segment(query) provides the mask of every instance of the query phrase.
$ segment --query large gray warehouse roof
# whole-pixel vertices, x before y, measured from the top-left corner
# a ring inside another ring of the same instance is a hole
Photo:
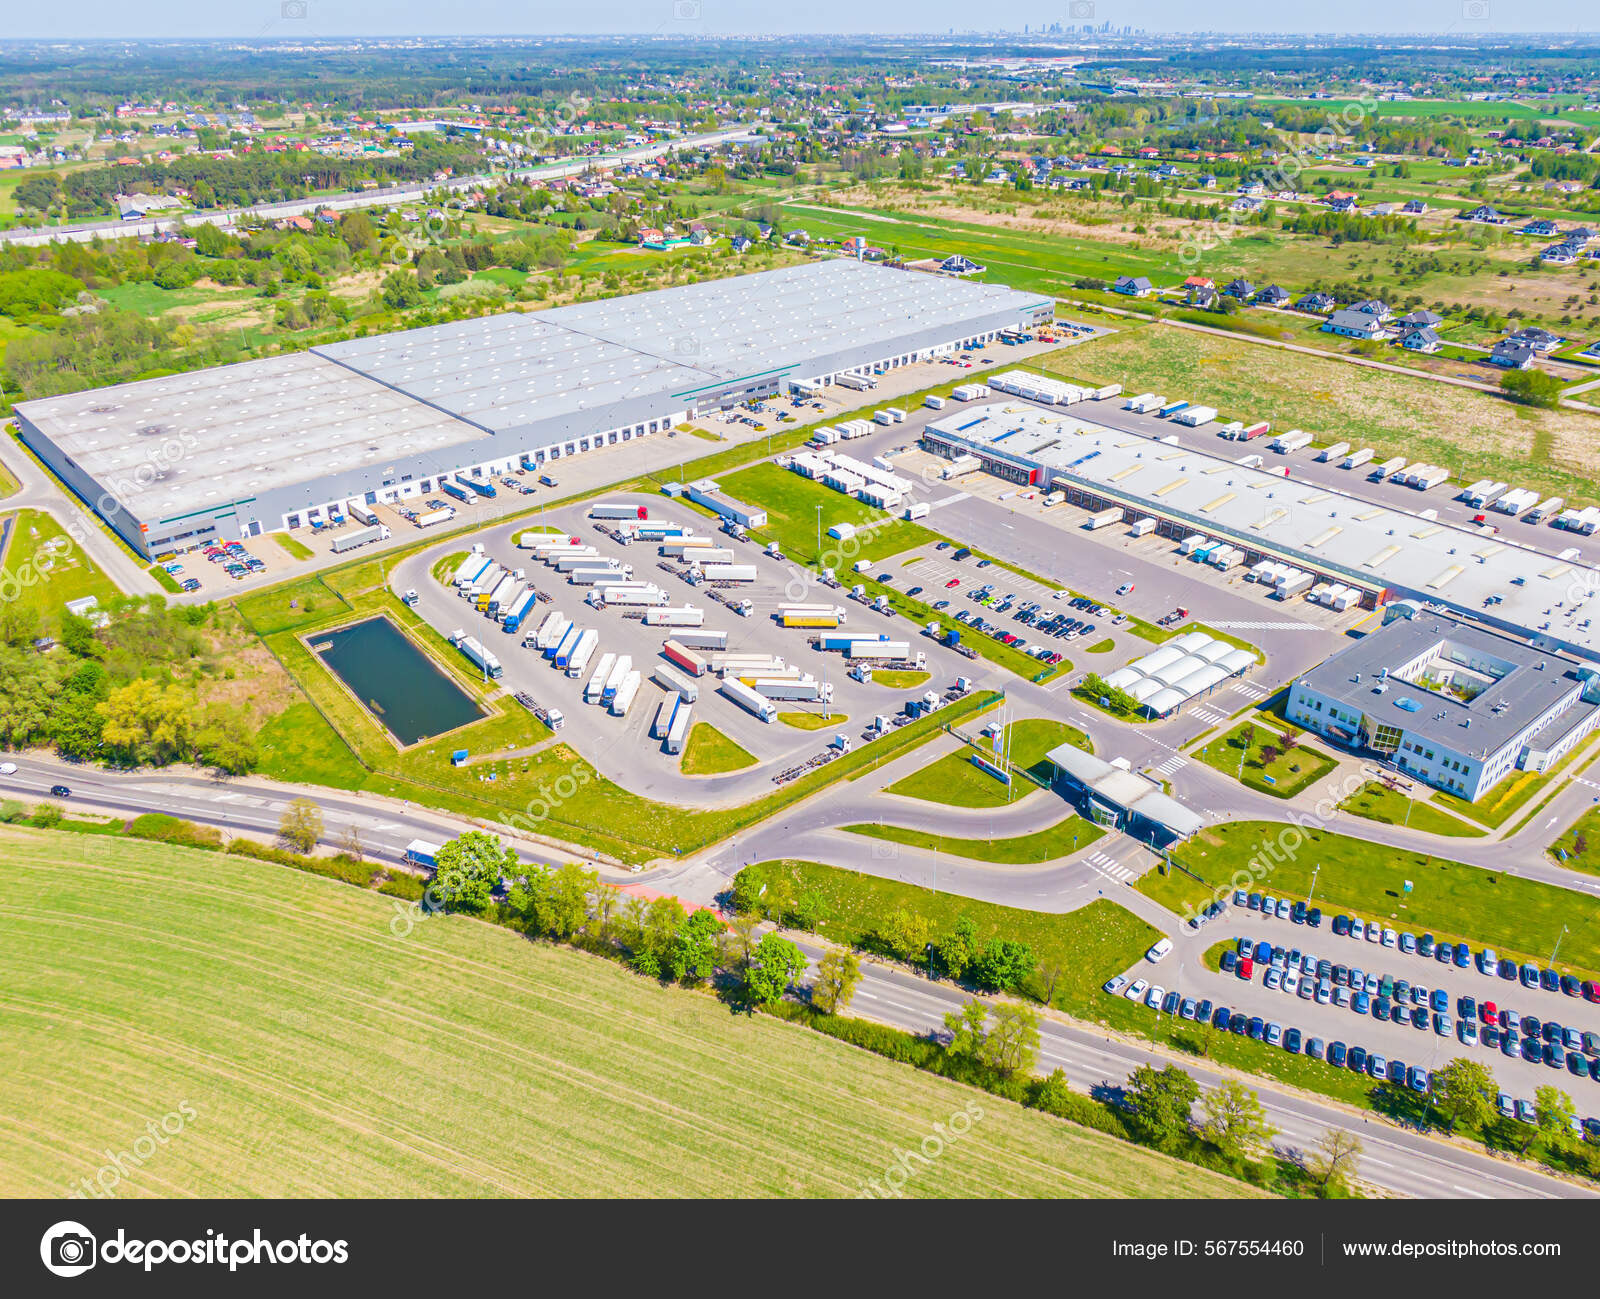
[[[331,344],[302,353],[22,403],[18,412],[84,473],[108,490],[120,480],[133,486],[122,502],[139,519],[171,518],[423,453],[508,434],[504,455],[693,407],[695,393],[716,393],[735,380],[786,374],[807,378],[958,338],[965,328],[1049,306],[1049,300],[999,287],[885,268],[840,259],[532,313],[512,313]],[[518,442],[535,425],[538,436]]]
[[[1514,540],[1387,506],[1359,496],[1359,474],[1353,474],[1349,493],[1292,479],[1219,456],[1100,425],[1089,419],[1016,401],[963,409],[928,424],[928,431],[982,451],[1050,469],[1053,482],[1066,482],[1092,494],[1183,521],[1197,533],[1222,538],[1376,588],[1386,588],[1459,609],[1482,620],[1525,630],[1600,658],[1600,629],[1581,625],[1589,617],[1576,600],[1600,589],[1600,573],[1580,562],[1562,560]]]
[[[22,403],[18,409],[71,459],[139,518],[166,517],[249,498],[275,488],[382,461],[402,449],[411,453],[440,449],[482,437],[480,430],[309,352],[158,378]]]

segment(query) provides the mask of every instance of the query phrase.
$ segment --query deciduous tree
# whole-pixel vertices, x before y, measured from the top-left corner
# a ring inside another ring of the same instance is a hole
[[[1227,1159],[1236,1160],[1251,1157],[1268,1144],[1275,1130],[1267,1121],[1257,1094],[1237,1080],[1225,1079],[1218,1087],[1205,1096],[1202,1107],[1202,1133]]]
[[[1126,1092],[1132,1109],[1128,1125],[1144,1142],[1158,1149],[1170,1150],[1176,1147],[1190,1131],[1192,1106],[1200,1097],[1200,1088],[1191,1075],[1173,1064],[1160,1069],[1145,1064],[1129,1076]]]
[[[847,950],[831,949],[821,958],[812,989],[812,1004],[828,1015],[838,1014],[848,1006],[861,977],[860,962],[856,954]]]
[[[311,853],[322,836],[324,826],[322,813],[316,803],[306,798],[296,798],[287,805],[281,817],[278,832],[279,837],[287,846],[300,853]]]

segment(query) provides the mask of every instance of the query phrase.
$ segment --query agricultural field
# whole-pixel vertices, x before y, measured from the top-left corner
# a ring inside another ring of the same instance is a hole
[[[1594,479],[1600,475],[1600,418],[1575,411],[1542,411],[1515,406],[1492,395],[1253,343],[1163,325],[1106,337],[1040,358],[1045,370],[1095,383],[1121,382],[1132,391],[1159,391],[1216,406],[1225,418],[1261,418],[1281,427],[1302,427],[1321,443],[1341,441],[1374,447],[1380,455],[1398,454],[1443,465],[1459,480],[1495,475],[1573,499],[1595,499]]]
[[[856,1196],[894,1157],[978,1094],[767,1016],[732,1016],[711,996],[662,987],[606,961],[458,917],[424,918],[398,901],[272,864],[158,844],[6,828],[0,834],[8,870],[0,1039],[12,1088],[35,1099],[26,1124],[13,1114],[0,1158],[0,1195],[59,1196],[82,1179],[118,1178],[101,1153],[143,1136],[145,1121],[168,1115],[179,1130],[112,1185],[118,1198],[190,1196]],[[1243,1185],[983,1094],[981,1122],[904,1188],[919,1196],[1222,1196],[1247,1193]]]

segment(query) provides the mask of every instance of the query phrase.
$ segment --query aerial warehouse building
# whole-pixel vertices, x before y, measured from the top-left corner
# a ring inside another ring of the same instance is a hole
[[[364,508],[423,500],[450,485],[475,504],[498,477],[523,465],[546,471],[552,462],[663,432],[691,418],[785,390],[795,380],[831,385],[838,375],[865,370],[887,371],[1053,317],[1053,300],[992,285],[837,259],[529,313],[513,312],[319,345],[307,351],[19,403],[16,410],[21,438],[54,474],[142,556],[275,531],[322,527],[356,503]],[[678,355],[661,341],[685,336],[700,343],[694,356]]]

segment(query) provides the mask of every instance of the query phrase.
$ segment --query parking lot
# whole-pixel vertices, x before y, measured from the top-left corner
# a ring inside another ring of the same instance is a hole
[[[1340,933],[1345,918],[1330,913],[1309,917],[1303,904],[1237,894],[1221,913],[1197,933],[1186,930],[1160,963],[1143,962],[1125,974],[1124,996],[1143,979],[1142,1001],[1160,987],[1160,1012],[1198,1021],[1202,1007],[1212,1025],[1336,1060],[1342,1047],[1345,1067],[1370,1068],[1370,1058],[1405,1064],[1407,1086],[1427,1080],[1410,1076],[1411,1067],[1430,1072],[1462,1055],[1489,1067],[1510,1100],[1531,1100],[1537,1087],[1550,1084],[1569,1092],[1580,1117],[1600,1115],[1600,986],[1561,981],[1537,966],[1523,966],[1487,951],[1434,943],[1432,936],[1377,925]],[[1223,970],[1211,970],[1200,954],[1224,941]],[[1252,950],[1248,970],[1240,956],[1247,939]],[[1505,1047],[1508,1026],[1515,1050]]]
[[[419,612],[444,635],[461,628],[483,640],[504,666],[504,688],[560,710],[573,726],[562,735],[605,770],[628,769],[630,788],[649,791],[651,773],[675,770],[678,763],[648,731],[667,690],[649,679],[674,629],[644,624],[641,609],[591,608],[583,599],[593,588],[575,585],[514,542],[531,524],[525,521],[456,540],[451,549],[482,541],[490,558],[525,571],[527,581],[548,597],[514,637],[434,581],[416,582]],[[661,558],[656,542],[617,540],[612,523],[590,520],[585,504],[550,512],[543,522],[593,545],[601,556],[632,567],[631,580],[653,582],[666,591],[670,607],[695,606],[705,611],[704,629],[727,631],[730,652],[769,654],[833,687],[830,716],[849,719],[810,731],[779,722],[765,723],[717,693],[717,676],[699,677],[694,720],[708,722],[740,744],[774,775],[816,755],[841,731],[859,744],[878,715],[893,719],[909,700],[932,690],[943,694],[953,683],[958,662],[963,673],[975,672],[953,656],[936,665],[937,648],[902,619],[886,617],[847,597],[846,590],[809,585],[800,598],[809,603],[832,602],[847,607],[845,630],[881,632],[910,643],[910,654],[926,653],[932,674],[924,684],[909,688],[852,680],[842,655],[815,649],[809,643],[816,631],[782,628],[773,617],[778,604],[795,602],[791,568],[753,542],[739,542],[715,532],[717,539],[737,549],[737,562],[756,566],[759,579],[714,590],[709,584],[690,585],[679,565]],[[584,675],[571,679],[521,642],[552,609],[599,633],[599,644]],[[642,677],[638,696],[625,717],[615,717],[598,705],[583,703],[584,686],[602,654],[628,655]],[[652,521],[692,522],[701,533],[715,533],[714,522],[663,497],[607,497],[646,506]],[[778,713],[822,714],[821,703],[778,702]],[[732,607],[747,599],[753,607],[747,616]]]

